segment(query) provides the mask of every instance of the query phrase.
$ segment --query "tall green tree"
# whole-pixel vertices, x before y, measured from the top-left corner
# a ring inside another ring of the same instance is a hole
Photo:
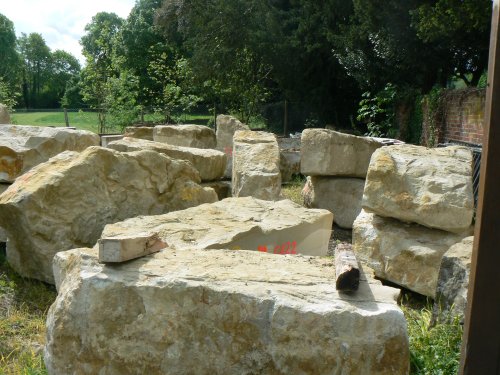
[[[64,96],[65,96],[67,88],[72,86],[67,84],[71,81],[77,80],[81,69],[80,64],[76,57],[69,53],[63,50],[57,50],[51,53],[50,70],[49,74],[50,78],[46,87],[48,100],[50,101],[49,107],[52,108],[59,107]]]
[[[116,37],[123,24],[124,20],[114,13],[100,12],[95,15],[90,23],[85,28],[86,34],[81,38],[82,52],[86,60],[86,66],[82,69],[81,78],[81,90],[84,101],[88,103],[92,108],[97,109],[99,121],[99,132],[103,134],[106,130],[106,115],[107,109],[105,106],[110,90],[109,80],[114,77],[118,77],[119,73],[113,61],[115,54]]]
[[[17,40],[13,23],[7,17],[0,13],[0,82],[1,88],[0,102],[5,104],[11,107],[15,105],[18,94],[19,86],[18,82],[20,70],[19,68],[21,60],[17,51]]]
[[[18,42],[21,55],[24,61],[23,68],[22,90],[24,105],[28,108],[36,108],[42,104],[41,96],[42,90],[50,75],[50,70],[51,56],[50,49],[47,45],[41,34],[37,33],[31,33],[27,35],[23,32]]]

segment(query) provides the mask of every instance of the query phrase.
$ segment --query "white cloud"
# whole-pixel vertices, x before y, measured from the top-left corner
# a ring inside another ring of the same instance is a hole
[[[27,34],[34,32],[41,33],[51,50],[62,49],[73,54],[83,63],[79,41],[84,34],[84,28],[96,13],[104,11],[115,13],[122,18],[126,18],[135,4],[135,0],[16,0],[0,0],[0,12],[12,21],[18,36],[23,32]]]

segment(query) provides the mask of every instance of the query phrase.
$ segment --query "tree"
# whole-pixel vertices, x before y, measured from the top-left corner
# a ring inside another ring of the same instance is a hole
[[[2,94],[0,98],[0,102],[12,107],[16,103],[16,99],[18,95],[19,83],[18,85],[20,59],[16,48],[17,46],[17,39],[16,37],[13,23],[8,18],[1,14],[0,15],[0,82]]]
[[[109,94],[109,90],[108,79],[119,76],[118,72],[113,61],[115,49],[116,37],[123,23],[123,19],[113,13],[101,12],[95,15],[90,23],[85,28],[86,33],[82,38],[80,42],[83,48],[83,54],[86,60],[86,65],[83,69],[81,75],[81,90],[84,101],[88,103],[92,108],[97,109],[99,122],[99,133],[104,133],[106,130],[106,98]]]
[[[487,67],[487,63],[489,47],[490,25],[492,2],[488,0],[437,0],[433,5],[425,3],[412,12],[413,25],[417,32],[418,37],[425,43],[435,45],[438,50],[447,55],[452,67],[452,74],[461,79],[469,86],[477,86],[480,78]]]
[[[46,44],[41,34],[37,33],[31,33],[27,35],[23,33],[18,43],[21,55],[24,61],[23,68],[23,95],[24,105],[29,108],[35,108],[41,104],[41,96],[42,90],[49,76],[51,58],[50,49]]]
[[[81,69],[79,61],[71,54],[62,50],[55,50],[51,55],[50,68],[49,75],[50,79],[47,83],[47,93],[48,101],[50,101],[49,107],[55,107],[62,103],[62,99],[65,95],[68,88],[71,88],[71,84],[67,84],[70,82],[75,82],[78,78]]]

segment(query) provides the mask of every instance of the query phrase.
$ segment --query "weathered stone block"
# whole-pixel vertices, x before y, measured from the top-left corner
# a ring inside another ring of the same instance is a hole
[[[368,137],[361,137],[337,132],[332,130],[324,129],[307,129],[302,132],[301,149],[301,171],[303,175],[320,176],[335,176],[356,177],[365,178],[366,176],[371,156],[375,150],[383,146],[384,144]]]
[[[222,200],[231,197],[231,181],[230,181],[225,180],[221,181],[202,182],[200,186],[212,188],[216,193],[218,197],[219,200]]]
[[[356,178],[326,177],[313,176],[308,178],[305,185],[301,193],[306,207],[319,208],[326,209],[332,212],[334,216],[334,222],[341,227],[351,229],[354,221],[361,211],[361,205],[365,180]]]
[[[13,182],[16,178],[36,165],[46,161],[51,157],[67,150],[77,151],[81,151],[90,146],[94,146],[99,145],[100,140],[98,135],[87,131],[75,130],[70,130],[63,128],[56,128],[29,126],[6,125],[0,127],[0,182]]]
[[[156,142],[161,142],[177,146],[186,147],[190,147],[208,149],[216,149],[216,136],[214,130],[206,126],[200,125],[162,125],[160,126],[155,126],[153,132],[153,140]]]
[[[383,216],[396,218],[403,221],[416,223],[429,227],[457,233],[461,233],[471,225],[474,208],[474,203],[472,185],[472,154],[470,150],[464,147],[454,146],[442,148],[429,149],[421,146],[404,145],[400,146],[387,146],[376,151],[372,158],[369,169],[363,197],[363,208],[370,212]]]
[[[444,253],[453,245],[461,240],[470,233],[456,234],[429,228],[414,224],[406,224],[390,218],[386,218],[362,211],[355,221],[353,227],[353,248],[359,260],[363,262],[373,269],[377,277],[387,280],[429,297],[435,298],[440,264]]]
[[[123,139],[124,136],[121,134],[117,135],[102,135],[101,138],[101,143],[100,143],[102,147],[108,147],[108,145],[112,142],[117,141]]]
[[[65,152],[37,166],[17,179],[13,185],[0,196],[0,226],[6,230],[9,238],[7,246],[7,258],[12,267],[21,275],[51,283],[53,279],[51,263],[54,253],[83,245],[92,246],[96,243],[105,225],[139,215],[158,214],[218,200],[213,189],[203,189],[199,184],[199,174],[189,163],[150,151],[124,153],[100,147],[90,147],[81,153]]]
[[[172,248],[221,249],[243,249],[282,254],[286,253],[324,256],[327,254],[332,222],[332,214],[326,210],[314,209],[307,209],[288,200],[276,201],[266,201],[247,197],[245,198],[229,198],[222,201],[203,205],[163,215],[132,218],[125,221],[107,225],[103,231],[102,236],[111,238],[117,236],[133,235],[145,232],[157,232],[160,238]]]
[[[164,143],[156,142],[140,139],[127,137],[122,140],[113,142],[108,147],[118,151],[125,152],[145,150],[155,151],[163,154],[175,159],[180,159],[189,161],[199,172],[202,181],[210,181],[217,180],[223,177],[226,163],[226,155],[216,150],[195,148],[191,147],[183,147],[171,145]]]
[[[237,131],[234,136],[233,172],[232,173],[232,193],[233,197],[239,197],[252,196],[259,199],[270,200],[275,200],[279,199],[281,190],[280,159],[279,149],[277,144],[276,137],[272,133],[248,131]]]
[[[282,183],[291,181],[294,175],[300,175],[300,163],[301,157],[300,150],[298,151],[284,150],[280,150],[280,170]]]
[[[194,249],[177,250],[171,249],[115,266],[98,264],[96,249],[79,249],[56,254],[55,272],[61,280],[58,297],[49,311],[47,321],[47,338],[44,358],[49,374],[103,374],[112,375],[135,374],[341,374],[407,374],[409,369],[409,349],[405,318],[395,302],[397,290],[383,286],[379,282],[363,277],[358,292],[354,294],[338,293],[335,289],[335,273],[332,260],[323,258],[277,256],[246,251],[209,250],[193,253]]]
[[[217,127],[216,134],[217,146],[217,150],[224,152],[227,156],[227,162],[224,177],[228,178],[232,178],[232,169],[233,147],[233,137],[236,131],[241,130],[250,130],[248,126],[242,123],[234,117],[226,115],[218,115],[216,121]]]
[[[153,141],[153,129],[155,128],[148,126],[143,126],[139,127],[126,127],[124,137],[128,137],[142,139],[146,140]]]
[[[0,104],[0,124],[4,125],[6,124],[10,124],[11,121],[9,111],[7,106],[1,103]]]
[[[440,320],[445,321],[454,317],[464,318],[467,301],[468,288],[474,237],[471,236],[464,239],[460,242],[450,247],[443,256],[440,267],[437,285],[436,298],[433,313],[434,320]]]

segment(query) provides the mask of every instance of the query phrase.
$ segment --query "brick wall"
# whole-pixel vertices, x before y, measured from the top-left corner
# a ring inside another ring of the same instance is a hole
[[[421,144],[428,146],[436,145],[436,144],[456,141],[482,145],[484,118],[485,94],[485,89],[464,89],[462,90],[449,90],[442,92],[443,106],[436,119],[436,129],[431,129],[428,118],[428,104],[424,99],[423,104],[423,114],[424,122],[422,126],[422,131]]]
[[[485,89],[470,89],[466,90],[459,90],[449,91],[445,93],[446,103],[444,122],[442,129],[442,137],[445,142],[454,141],[465,142],[475,144],[482,144],[483,135],[485,97]]]

